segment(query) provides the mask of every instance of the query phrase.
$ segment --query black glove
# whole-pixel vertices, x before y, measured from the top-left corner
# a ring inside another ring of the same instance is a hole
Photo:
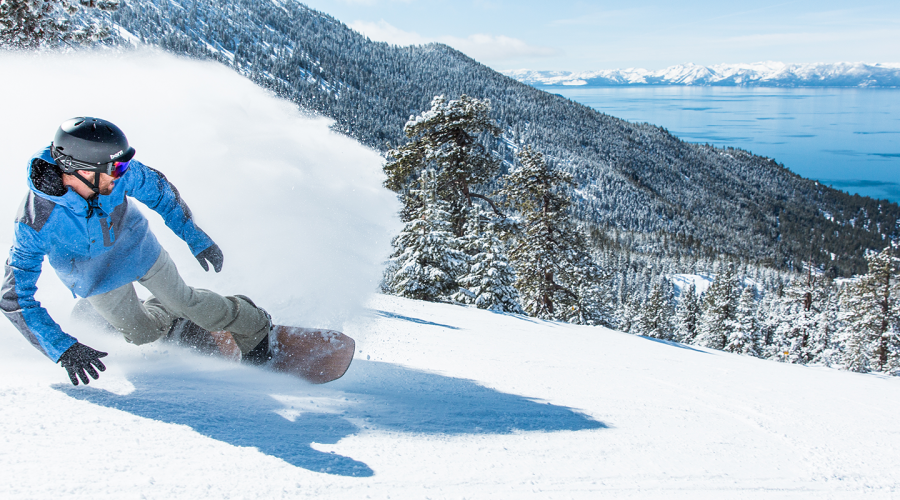
[[[209,267],[207,261],[213,265],[213,267],[217,273],[221,271],[224,258],[222,251],[217,244],[214,244],[207,248],[195,256],[198,261],[205,271],[209,271]]]
[[[78,377],[86,386],[89,382],[88,373],[95,380],[100,377],[94,366],[101,371],[105,371],[106,367],[99,359],[108,355],[108,353],[95,350],[83,344],[77,342],[60,356],[59,362],[67,371],[73,385],[78,386]]]

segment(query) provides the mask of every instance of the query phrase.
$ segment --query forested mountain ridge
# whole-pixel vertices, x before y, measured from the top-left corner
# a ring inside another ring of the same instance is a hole
[[[577,186],[571,191],[576,215],[602,241],[616,239],[675,256],[685,253],[712,255],[719,253],[780,268],[789,268],[809,259],[842,276],[865,272],[864,251],[884,248],[886,240],[900,240],[900,205],[849,195],[796,176],[773,160],[742,151],[685,143],[657,126],[627,122],[513,80],[480,64],[452,48],[440,44],[412,47],[398,47],[371,41],[335,19],[290,0],[263,2],[249,0],[195,1],[131,0],[112,13],[89,13],[107,17],[120,28],[119,43],[137,42],[155,45],[175,53],[218,60],[298,104],[336,120],[335,128],[382,152],[404,142],[403,126],[410,116],[426,110],[435,94],[455,98],[463,94],[492,100],[492,115],[505,133],[500,139],[483,138],[505,160],[512,163],[516,149],[528,144],[543,152],[550,163],[573,174]]]

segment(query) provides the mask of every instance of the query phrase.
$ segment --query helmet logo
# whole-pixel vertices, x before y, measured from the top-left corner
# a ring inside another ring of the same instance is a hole
[[[123,150],[119,150],[117,153],[110,155],[110,159],[113,159],[123,154]]]

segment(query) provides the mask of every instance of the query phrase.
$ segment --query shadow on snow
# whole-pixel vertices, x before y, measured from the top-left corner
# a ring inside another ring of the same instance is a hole
[[[448,329],[459,330],[460,328],[455,326],[436,323],[416,318],[400,315],[398,314],[380,310],[372,310],[376,315],[385,318],[401,320],[429,326],[436,326]]]
[[[100,389],[59,384],[55,388],[71,397],[158,421],[189,426],[202,435],[236,446],[247,446],[301,468],[335,475],[369,477],[375,472],[366,464],[351,458],[314,449],[312,443],[333,444],[364,429],[443,435],[488,434],[506,434],[523,431],[541,432],[574,431],[605,428],[605,424],[575,410],[485,388],[472,381],[423,372],[387,363],[355,361],[346,377],[325,386],[298,385],[295,379],[281,381],[268,377],[247,377],[244,370],[211,373],[148,373],[132,375],[129,381],[136,387],[132,393],[122,396]]]
[[[683,349],[705,354],[709,354],[709,352],[703,351],[690,346],[689,345],[673,341],[660,339],[655,338],[646,336],[637,336],[637,337],[654,342],[663,344]]]

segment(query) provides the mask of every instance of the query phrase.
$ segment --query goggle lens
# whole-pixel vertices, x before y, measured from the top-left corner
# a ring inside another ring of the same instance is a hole
[[[115,162],[113,171],[110,175],[115,179],[120,178],[128,170],[131,160],[124,162]]]

